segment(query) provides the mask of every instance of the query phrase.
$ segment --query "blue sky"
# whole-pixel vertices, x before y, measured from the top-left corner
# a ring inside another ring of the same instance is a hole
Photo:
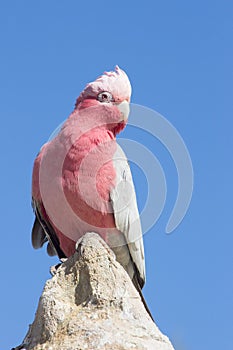
[[[144,293],[158,326],[171,340],[177,350],[232,349],[233,337],[233,267],[232,180],[233,176],[232,155],[232,77],[232,65],[233,55],[232,36],[233,4],[228,0],[187,2],[183,0],[145,1],[136,3],[121,1],[116,2],[38,1],[1,1],[0,21],[1,51],[0,61],[1,121],[1,229],[2,243],[1,247],[2,275],[0,306],[0,349],[8,349],[19,344],[27,332],[28,326],[33,320],[39,297],[45,282],[49,277],[49,267],[57,261],[46,256],[45,250],[33,251],[30,241],[30,232],[33,221],[33,215],[30,204],[31,171],[35,155],[57,125],[63,121],[73,109],[75,100],[86,83],[94,79],[105,70],[113,69],[117,63],[129,74],[133,88],[132,102],[149,107],[159,112],[173,124],[182,136],[190,153],[194,169],[195,183],[192,201],[188,212],[181,224],[171,235],[165,235],[165,227],[173,207],[177,191],[177,175],[173,162],[165,148],[156,140],[132,130],[125,131],[125,135],[129,135],[148,145],[159,160],[167,179],[168,193],[165,208],[158,222],[144,237],[147,262],[147,280]],[[135,183],[140,208],[145,200],[145,180],[137,167],[133,167]]]

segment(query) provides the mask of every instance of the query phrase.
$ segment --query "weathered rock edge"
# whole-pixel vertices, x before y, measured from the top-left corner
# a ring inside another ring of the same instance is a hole
[[[114,254],[100,236],[94,233],[88,233],[77,243],[77,252],[59,267],[56,274],[51,279],[47,281],[40,299],[34,322],[30,327],[22,345],[14,349],[41,350],[45,349],[50,350],[81,350],[85,349],[118,350],[132,349],[137,350],[174,350],[168,338],[162,334],[145,309],[138,293],[134,287],[128,275],[120,264],[116,260]]]

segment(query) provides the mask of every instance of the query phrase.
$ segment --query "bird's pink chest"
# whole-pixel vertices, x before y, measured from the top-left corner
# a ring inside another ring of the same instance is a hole
[[[101,228],[114,227],[115,225],[110,200],[110,191],[115,185],[115,179],[116,175],[112,160],[116,149],[116,140],[105,130],[100,130],[96,129],[80,137],[71,147],[68,151],[64,161],[62,172],[62,184],[65,196],[70,206],[76,215],[85,223]]]
[[[112,159],[117,147],[115,138],[109,131],[102,129],[94,129],[84,134],[73,128],[66,128],[53,140],[44,146],[43,150],[37,158],[34,166],[33,181],[33,196],[40,204],[44,212],[44,216],[49,220],[55,231],[59,239],[61,248],[68,257],[75,252],[75,243],[81,236],[87,232],[98,232],[105,240],[110,229],[115,230],[115,221],[110,200],[110,191],[115,185],[115,181],[116,175]]]

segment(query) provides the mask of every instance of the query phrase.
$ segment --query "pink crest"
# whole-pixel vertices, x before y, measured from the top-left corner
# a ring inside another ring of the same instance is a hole
[[[120,102],[124,100],[130,101],[131,93],[131,85],[129,79],[127,75],[123,70],[116,66],[114,71],[105,72],[93,82],[88,83],[85,88],[81,93],[76,102],[76,107],[82,101],[89,98],[96,98],[100,92],[107,92],[111,93],[114,98],[115,102]]]

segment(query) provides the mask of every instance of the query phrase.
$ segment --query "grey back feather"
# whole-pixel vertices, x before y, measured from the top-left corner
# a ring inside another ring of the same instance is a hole
[[[130,169],[127,159],[123,151],[119,145],[117,145],[117,151],[115,152],[113,162],[116,173],[116,186],[111,191],[110,196],[114,213],[115,222],[117,229],[123,233],[125,237],[132,260],[136,267],[139,274],[139,280],[142,288],[145,281],[145,265],[144,250],[141,226],[133,181]]]

